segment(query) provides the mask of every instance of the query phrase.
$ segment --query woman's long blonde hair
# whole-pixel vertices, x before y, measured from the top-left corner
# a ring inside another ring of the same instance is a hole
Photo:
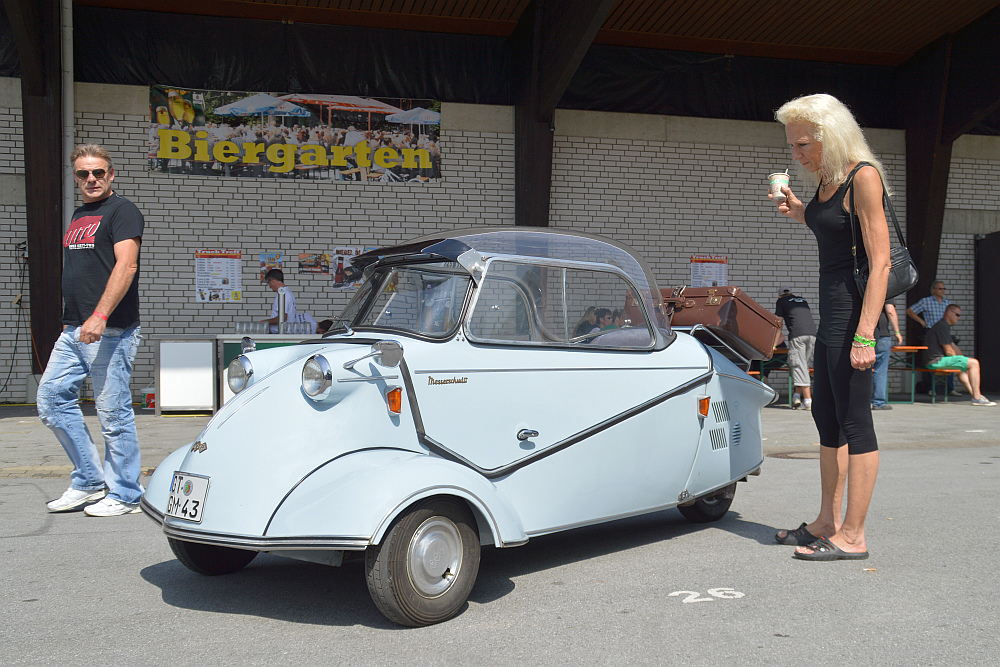
[[[838,185],[845,180],[853,164],[860,161],[869,162],[879,171],[887,194],[891,194],[883,167],[870,148],[859,125],[850,110],[836,98],[827,94],[815,94],[796,98],[785,103],[775,112],[775,119],[785,125],[801,122],[810,124],[813,128],[812,137],[822,144],[821,166],[817,172],[804,174],[804,178],[810,178],[818,185],[823,180]]]

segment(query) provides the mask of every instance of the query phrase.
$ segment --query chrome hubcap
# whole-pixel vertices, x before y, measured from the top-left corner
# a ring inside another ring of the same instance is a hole
[[[428,519],[416,530],[409,544],[407,562],[408,575],[415,590],[423,597],[432,598],[441,596],[450,588],[460,570],[462,563],[462,540],[458,529],[453,522],[443,517],[437,516]]]

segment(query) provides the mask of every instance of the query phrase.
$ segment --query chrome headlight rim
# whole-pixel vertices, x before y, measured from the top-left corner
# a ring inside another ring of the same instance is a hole
[[[303,392],[312,400],[319,402],[328,398],[332,390],[332,367],[328,360],[321,354],[316,354],[308,358],[302,369],[301,383]],[[313,375],[307,379],[307,371]]]
[[[227,383],[231,391],[235,394],[238,394],[251,384],[253,373],[253,368],[249,358],[244,355],[238,355],[229,365],[227,371]]]

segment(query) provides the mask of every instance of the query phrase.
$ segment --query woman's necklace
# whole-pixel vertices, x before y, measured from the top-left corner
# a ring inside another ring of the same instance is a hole
[[[831,179],[825,179],[821,177],[820,186],[820,194],[825,195],[827,188],[831,186]]]

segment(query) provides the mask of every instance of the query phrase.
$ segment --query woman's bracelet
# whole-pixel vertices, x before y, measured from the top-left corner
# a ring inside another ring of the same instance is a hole
[[[855,334],[853,338],[854,342],[862,344],[859,347],[875,347],[876,343],[876,340],[866,338],[857,334]]]

